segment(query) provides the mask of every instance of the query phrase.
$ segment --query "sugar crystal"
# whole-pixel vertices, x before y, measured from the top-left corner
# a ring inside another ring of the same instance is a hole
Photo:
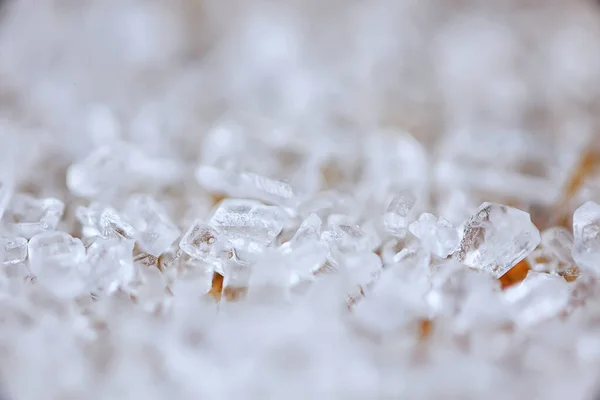
[[[4,242],[3,243],[4,264],[17,264],[23,262],[27,257],[27,239],[20,237],[15,237],[13,238],[0,238],[0,242]]]
[[[9,212],[6,218],[8,228],[16,235],[24,237],[28,239],[40,233],[56,229],[62,217],[65,207],[63,202],[55,198],[37,198],[24,194],[16,194],[13,198]]]
[[[577,264],[581,267],[597,273],[600,267],[598,260],[600,256],[600,205],[594,202],[590,201],[584,204],[576,210],[573,216],[573,221],[574,243],[572,253],[573,258]]]
[[[468,266],[486,270],[499,277],[523,259],[537,247],[541,240],[539,231],[531,221],[529,214],[520,210],[500,204],[490,203],[483,203],[477,212],[468,219],[464,224],[462,237],[459,248],[454,254],[457,260]]]
[[[439,257],[446,257],[453,252],[457,247],[459,242],[458,231],[447,221],[441,217],[437,218],[433,214],[423,213],[418,220],[410,224],[409,228],[410,232],[421,240],[423,247]]]
[[[412,192],[408,191],[402,191],[402,192],[394,196],[390,202],[384,215],[384,224],[387,230],[399,237],[403,237],[406,235],[407,229],[411,222],[411,211],[414,207],[416,202],[416,198]]]
[[[200,220],[196,220],[183,236],[179,244],[180,249],[190,256],[202,260],[207,260],[210,255],[214,252],[213,248],[216,248],[217,241],[219,236],[215,229]]]

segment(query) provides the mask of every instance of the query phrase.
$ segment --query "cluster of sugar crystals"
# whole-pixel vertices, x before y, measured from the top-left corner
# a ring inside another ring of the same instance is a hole
[[[595,116],[578,109],[596,110],[600,33],[590,2],[574,1],[574,5],[538,4],[545,12],[532,14],[515,2],[465,7],[445,2],[383,1],[328,5],[318,1],[272,3],[249,1],[226,7],[215,0],[193,1],[94,0],[89,2],[0,2],[0,399],[479,399],[593,399],[599,392],[597,369],[600,362],[600,195],[597,172],[585,177],[597,139]]]

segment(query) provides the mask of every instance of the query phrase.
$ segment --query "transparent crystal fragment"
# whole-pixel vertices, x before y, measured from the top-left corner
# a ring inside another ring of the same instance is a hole
[[[67,267],[75,265],[83,261],[85,254],[85,248],[80,240],[71,236],[64,232],[56,231],[42,233],[35,236],[29,241],[28,246],[29,262],[31,270],[36,274],[43,271],[45,267],[57,266],[62,267]]]
[[[134,229],[118,211],[110,207],[104,207],[99,203],[93,202],[87,207],[81,206],[76,209],[76,216],[82,226],[82,232],[84,237],[90,237],[99,236],[105,238],[121,238],[132,239],[135,233]]]
[[[283,229],[287,218],[282,209],[276,206],[266,206],[257,201],[249,200],[226,199],[221,202],[211,218],[209,223],[219,231],[223,233],[234,246],[245,247],[251,246],[254,244],[261,246],[267,246],[273,242]]]
[[[23,262],[27,257],[27,239],[20,237],[16,237],[12,238],[0,238],[0,243],[3,243],[4,264],[17,264]]]
[[[136,231],[135,238],[138,243],[143,250],[155,256],[159,255],[166,251],[180,235],[180,231],[170,219],[164,208],[155,200],[151,196],[138,194],[139,195],[132,195],[127,201],[125,206],[124,213]]]
[[[135,276],[135,270],[133,262],[133,254],[134,240],[120,240],[116,238],[106,238],[98,237],[94,241],[88,248],[85,260],[84,274],[89,290],[95,293],[101,292],[109,294],[132,281]]]
[[[324,243],[318,242],[309,242],[290,247],[282,246],[280,249],[285,256],[286,264],[290,271],[289,279],[291,285],[296,285],[304,282],[313,281],[316,273],[325,265],[329,253],[329,249]]]
[[[314,242],[318,242],[320,240],[321,230],[323,222],[315,213],[311,213],[301,224],[295,233],[288,243],[291,246],[299,246],[303,244]]]
[[[183,252],[194,258],[206,261],[214,252],[213,248],[216,249],[219,235],[216,230],[209,225],[200,220],[195,220],[188,230],[183,236],[179,244],[179,246]]]
[[[201,166],[196,169],[196,179],[202,187],[212,192],[222,193],[234,197],[253,199],[259,200],[271,204],[275,204],[285,206],[293,206],[295,194],[288,183],[276,180],[260,175],[248,172],[239,173],[224,170],[210,166]]]
[[[382,269],[382,260],[374,253],[366,251],[363,251],[344,255],[342,259],[343,270],[351,291],[362,288],[374,281]]]
[[[50,231],[56,229],[62,217],[65,207],[63,202],[55,198],[37,198],[24,194],[16,194],[13,198],[9,212],[6,216],[6,226],[13,234],[30,239],[35,235],[46,231]]]
[[[411,233],[421,240],[421,243],[424,248],[439,257],[445,258],[455,250],[459,243],[459,237],[457,229],[453,227],[450,223],[441,217],[437,217],[432,214],[426,213],[422,213],[418,220],[410,224],[409,229]]]
[[[513,319],[519,326],[524,327],[536,324],[544,320],[552,317],[564,310],[568,303],[571,291],[569,283],[565,281],[562,277],[531,271],[529,271],[527,277],[520,283],[507,289],[504,293],[504,299],[511,309]]]
[[[600,272],[600,205],[592,201],[588,201],[577,209],[573,216],[573,225],[574,241],[572,253],[573,258],[579,267],[583,268],[596,273]]]
[[[477,212],[464,223],[462,237],[459,248],[454,254],[455,259],[468,266],[486,270],[499,277],[523,259],[535,249],[541,240],[539,231],[531,221],[529,214],[523,211],[503,205],[494,203],[483,203]]]
[[[562,227],[551,227],[542,232],[541,237],[541,246],[532,253],[528,258],[530,264],[532,269],[539,272],[566,273],[575,269],[574,262],[571,254],[573,246],[574,238],[570,231]]]
[[[396,236],[402,238],[406,235],[407,229],[412,218],[411,212],[415,205],[416,201],[415,195],[409,191],[403,191],[393,197],[388,206],[383,219],[385,228],[390,232]]]

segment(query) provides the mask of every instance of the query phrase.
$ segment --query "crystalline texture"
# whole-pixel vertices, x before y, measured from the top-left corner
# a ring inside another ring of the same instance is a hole
[[[227,199],[221,202],[210,220],[210,224],[220,231],[224,233],[234,246],[247,246],[247,241],[263,246],[270,245],[283,229],[286,216],[280,208],[275,206],[266,206],[256,201]]]
[[[62,217],[64,210],[64,203],[56,198],[42,198],[40,199],[24,194],[15,195],[11,204],[9,215],[7,215],[7,226],[15,235],[24,237],[28,239],[39,233],[56,229]]]
[[[288,183],[268,178],[264,176],[247,172],[239,173],[224,170],[210,166],[200,166],[196,171],[196,177],[200,185],[209,191],[226,194],[233,197],[249,198],[263,201],[267,203],[285,206],[289,206],[293,205],[294,195],[292,188]]]
[[[76,217],[82,225],[83,235],[89,237],[100,236],[106,238],[133,238],[135,231],[133,227],[125,220],[124,216],[119,213],[114,209],[110,207],[103,207],[98,203],[93,203],[86,207],[78,207],[76,211]]]
[[[125,206],[125,213],[135,230],[135,238],[142,249],[156,257],[166,251],[180,235],[180,231],[170,219],[163,207],[151,197],[146,195],[134,195],[130,197]]]
[[[27,239],[20,237],[13,238],[0,238],[0,240],[3,244],[4,264],[17,264],[24,261],[27,257]]]
[[[529,214],[520,210],[500,204],[490,203],[483,203],[475,214],[464,223],[463,235],[459,248],[454,254],[457,260],[470,267],[484,269],[499,277],[523,259],[537,247],[541,240],[539,231],[531,221]]]
[[[384,225],[386,229],[396,236],[400,237],[404,237],[410,222],[411,211],[414,207],[416,202],[416,198],[412,192],[408,191],[403,191],[394,197],[393,197],[384,215]]]
[[[183,236],[179,244],[179,246],[183,252],[194,258],[206,261],[211,254],[211,252],[217,243],[218,239],[218,234],[215,229],[200,220],[196,220]]]
[[[542,321],[556,315],[567,306],[569,300],[570,290],[569,284],[561,277],[530,271],[525,279],[521,283],[506,290],[504,298],[506,302],[510,305],[515,322],[521,326],[528,326]]]
[[[423,213],[416,222],[410,224],[409,229],[411,233],[420,239],[424,248],[434,254],[440,257],[446,257],[450,254],[457,248],[459,241],[458,232],[449,222],[442,218],[438,218],[431,214],[427,213]]]
[[[112,293],[119,287],[132,281],[135,275],[132,253],[134,242],[130,240],[125,241],[114,238],[107,239],[103,238],[98,238],[88,247],[85,261],[86,263],[86,278],[88,286],[91,291],[98,292]]]
[[[576,210],[573,216],[573,221],[574,243],[572,253],[573,258],[577,264],[581,267],[597,273],[600,272],[600,205],[594,202],[590,201],[584,204]]]
[[[28,244],[29,262],[31,271],[37,275],[41,274],[43,275],[46,269],[56,269],[70,268],[84,260],[85,254],[85,248],[80,240],[72,237],[68,234],[63,232],[45,232],[35,236],[30,240]]]

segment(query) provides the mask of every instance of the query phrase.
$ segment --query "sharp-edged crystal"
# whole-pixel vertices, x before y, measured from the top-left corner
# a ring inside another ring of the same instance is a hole
[[[600,269],[600,205],[594,202],[590,201],[584,204],[576,210],[573,216],[573,221],[574,243],[572,253],[573,258],[579,267],[598,273]]]
[[[418,220],[410,224],[409,229],[411,233],[421,240],[421,243],[424,248],[439,257],[446,257],[453,252],[457,247],[459,242],[459,238],[457,229],[444,219],[440,217],[436,217],[432,214],[428,213],[422,213]]]
[[[13,198],[8,214],[5,219],[8,229],[14,234],[28,239],[40,233],[56,229],[62,217],[65,206],[63,202],[55,198],[37,198],[24,194],[16,194]]]
[[[412,211],[416,202],[416,197],[412,192],[405,190],[394,196],[390,202],[384,215],[384,225],[388,231],[398,237],[403,237],[406,235],[407,229],[412,220]]]
[[[494,203],[483,203],[477,212],[464,223],[462,237],[459,248],[454,254],[456,259],[467,266],[486,270],[499,277],[523,259],[537,247],[541,240],[539,231],[531,221],[529,214],[523,211],[503,205]]]
[[[206,261],[216,248],[219,236],[217,232],[214,228],[200,220],[195,220],[192,225],[183,236],[179,244],[179,246],[183,252],[194,258]]]

